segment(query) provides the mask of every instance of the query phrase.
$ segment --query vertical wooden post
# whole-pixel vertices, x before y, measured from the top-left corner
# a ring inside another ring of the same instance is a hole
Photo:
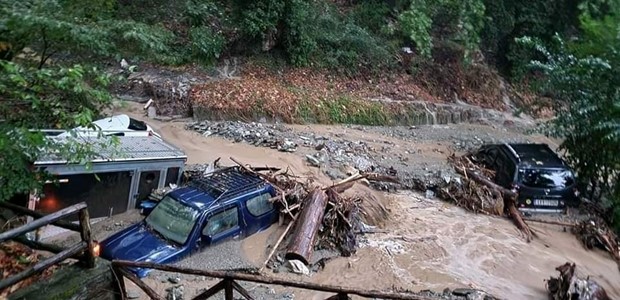
[[[325,300],[348,300],[350,299],[347,293],[341,292],[328,298]]]
[[[227,278],[226,280],[225,278],[225,288],[224,286],[225,292],[225,299],[228,300],[233,300],[233,283],[232,279]]]
[[[91,232],[90,220],[88,210],[87,208],[84,208],[79,211],[79,220],[81,231],[81,236],[82,240],[86,242],[88,246],[85,252],[84,258],[84,262],[87,268],[95,268],[95,258],[93,246],[94,246],[92,239]]]
[[[121,298],[123,300],[127,299],[127,293],[126,286],[124,281],[124,277],[118,266],[112,266],[112,271],[115,278],[117,282]]]

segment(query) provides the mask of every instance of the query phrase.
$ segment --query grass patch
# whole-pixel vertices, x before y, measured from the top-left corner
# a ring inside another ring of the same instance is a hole
[[[334,99],[324,99],[313,102],[305,99],[297,106],[296,115],[297,119],[305,123],[341,124],[378,125],[393,125],[391,114],[384,105],[375,102],[358,100],[345,96],[340,96]]]

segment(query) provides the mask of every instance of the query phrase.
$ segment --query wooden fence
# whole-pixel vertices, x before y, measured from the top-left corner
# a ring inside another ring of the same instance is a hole
[[[18,213],[33,217],[35,220],[22,226],[0,233],[0,243],[4,242],[8,240],[13,240],[35,249],[48,251],[56,254],[40,262],[13,276],[8,277],[0,281],[0,291],[29,277],[42,272],[55,264],[59,263],[69,258],[75,258],[84,263],[85,267],[92,268],[95,266],[95,261],[94,244],[91,235],[90,220],[87,205],[83,202],[63,209],[54,213],[46,215],[26,209],[22,207],[8,203],[2,202],[0,207],[12,210]],[[81,233],[81,241],[74,245],[65,249],[57,246],[29,240],[23,234],[34,231],[42,227],[50,224]],[[79,217],[79,224],[75,224],[62,219],[77,213]]]
[[[387,292],[381,291],[363,290],[298,281],[294,281],[258,275],[237,272],[223,271],[211,271],[183,268],[174,266],[142,262],[138,262],[114,260],[112,263],[114,272],[119,280],[119,284],[123,293],[122,298],[126,300],[126,289],[123,278],[125,277],[133,282],[145,292],[151,299],[160,300],[166,299],[159,295],[150,287],[127,269],[128,267],[154,269],[163,271],[210,277],[221,279],[217,284],[193,298],[193,300],[201,300],[208,299],[223,290],[225,295],[225,300],[233,300],[233,291],[237,291],[244,298],[250,300],[255,299],[236,281],[242,281],[258,283],[270,285],[277,285],[321,292],[333,293],[334,295],[326,299],[333,300],[349,299],[349,295],[354,295],[366,298],[391,299],[424,300],[429,300],[429,298],[408,293]]]

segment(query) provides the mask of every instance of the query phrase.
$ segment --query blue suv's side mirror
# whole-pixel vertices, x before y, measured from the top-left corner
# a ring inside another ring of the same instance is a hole
[[[142,201],[139,206],[141,215],[148,216],[157,204],[157,202],[156,201],[148,200],[144,200],[146,201]]]

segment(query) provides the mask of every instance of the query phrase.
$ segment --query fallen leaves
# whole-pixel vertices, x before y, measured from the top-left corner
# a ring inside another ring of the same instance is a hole
[[[41,258],[40,254],[25,246],[19,243],[8,241],[0,244],[0,271],[3,280],[23,271],[37,263]],[[42,274],[38,275],[32,276],[10,287],[0,291],[0,299],[7,296],[17,290],[24,287],[28,286],[33,283],[52,274],[57,267],[53,265],[53,267],[46,269]]]

